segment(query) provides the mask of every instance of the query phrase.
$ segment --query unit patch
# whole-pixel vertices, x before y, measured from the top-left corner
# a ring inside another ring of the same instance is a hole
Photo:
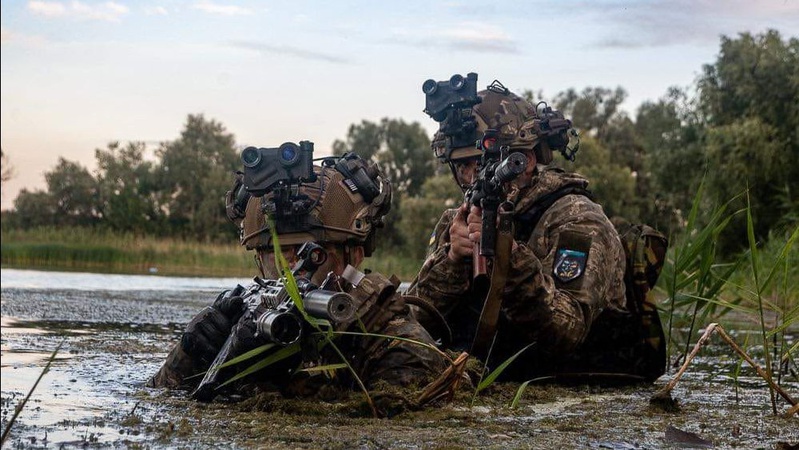
[[[558,248],[553,271],[555,277],[564,283],[569,282],[578,278],[584,273],[587,257],[585,252],[563,248]]]

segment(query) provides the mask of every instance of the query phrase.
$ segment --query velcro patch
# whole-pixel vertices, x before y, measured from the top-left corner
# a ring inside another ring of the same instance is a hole
[[[565,289],[580,289],[582,284],[582,277],[585,272],[592,242],[592,238],[587,234],[571,231],[567,231],[560,234],[558,244],[553,263],[553,275],[558,286]]]
[[[560,248],[557,251],[553,273],[560,281],[566,283],[576,279],[584,273],[587,257],[587,253],[575,250]]]

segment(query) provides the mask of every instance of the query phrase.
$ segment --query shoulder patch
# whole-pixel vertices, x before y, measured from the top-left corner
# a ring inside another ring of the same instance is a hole
[[[435,242],[436,236],[436,231],[434,230],[431,235],[428,244],[428,246],[432,246]]]
[[[571,231],[566,231],[560,235],[553,263],[553,275],[556,281],[556,285],[560,285],[563,289],[580,289],[582,282],[582,277],[585,272],[591,246],[592,238],[587,234]]]
[[[557,251],[554,268],[554,276],[564,283],[577,279],[584,273],[587,256],[585,252],[563,248],[559,248]]]

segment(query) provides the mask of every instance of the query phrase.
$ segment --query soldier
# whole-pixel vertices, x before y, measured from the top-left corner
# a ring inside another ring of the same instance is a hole
[[[476,94],[479,98],[442,120],[443,113],[434,118],[441,123],[432,144],[436,158],[449,165],[456,182],[465,190],[474,183],[482,153],[480,141],[490,133],[495,145],[525,155],[527,162],[524,172],[504,186],[512,206],[513,238],[504,287],[499,294],[501,300],[498,321],[488,336],[496,339],[483,345],[492,348],[487,366],[494,368],[525,347],[530,346],[503,373],[504,379],[526,380],[537,377],[596,376],[629,380],[654,379],[664,372],[647,364],[648,353],[640,344],[637,324],[626,309],[624,276],[625,254],[617,232],[600,205],[593,201],[586,190],[588,182],[584,177],[550,166],[554,150],[561,150],[568,157],[573,157],[568,148],[570,121],[551,109],[540,111],[495,80],[487,89]],[[428,256],[408,292],[433,302],[446,318],[454,338],[453,347],[464,351],[478,346],[478,329],[486,296],[485,290],[477,292],[472,274],[473,251],[481,236],[481,208],[466,203],[458,208],[445,211],[432,234]],[[436,324],[420,313],[420,321],[432,332]],[[426,83],[425,93],[432,93],[436,87]],[[557,124],[562,128],[553,133],[549,126]]]
[[[410,342],[369,336],[341,336],[335,341],[368,389],[381,382],[399,386],[422,386],[438,377],[449,367],[449,359],[441,352],[434,349],[431,337],[410,314],[404,298],[396,292],[400,280],[375,273],[361,273],[355,268],[374,250],[375,234],[390,207],[392,186],[375,165],[367,163],[352,153],[342,157],[325,159],[321,166],[314,166],[315,181],[301,183],[291,198],[294,213],[276,216],[274,223],[281,251],[291,266],[296,261],[298,248],[305,242],[315,242],[323,247],[326,254],[325,263],[315,271],[310,281],[319,285],[329,272],[341,276],[339,289],[353,296],[359,319],[345,329],[351,332],[361,331],[410,339],[431,345],[427,347]],[[223,292],[211,307],[207,307],[190,322],[179,343],[174,346],[162,368],[149,382],[151,387],[194,388],[202,377],[186,378],[206,371],[230,334],[242,301],[239,291]],[[278,279],[282,272],[275,265],[275,243],[264,211],[274,209],[274,194],[252,197],[243,186],[240,174],[226,197],[228,218],[240,227],[242,245],[254,252],[260,275],[265,279]],[[318,388],[320,379],[329,384],[325,376],[314,376],[294,371],[300,362],[295,357],[261,372],[257,380],[292,394],[307,393],[309,384]],[[315,362],[335,363],[342,361],[328,347]],[[250,336],[245,335],[237,345],[236,355],[255,347]],[[339,370],[335,384],[351,386],[354,380]],[[306,363],[308,355],[302,355]]]

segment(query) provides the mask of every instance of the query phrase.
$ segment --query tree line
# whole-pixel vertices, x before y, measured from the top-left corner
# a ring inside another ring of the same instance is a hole
[[[679,233],[696,196],[702,194],[700,215],[711,213],[714,206],[729,203],[733,212],[750,203],[757,238],[763,240],[776,233],[794,229],[799,222],[799,42],[798,38],[783,39],[775,29],[756,35],[743,33],[734,38],[722,37],[716,61],[705,65],[692,86],[670,88],[660,100],[641,103],[632,117],[619,108],[628,94],[623,88],[589,87],[579,92],[571,88],[546,99],[542,92],[522,92],[533,103],[544,100],[570,117],[580,134],[580,149],[574,164],[556,156],[557,165],[589,177],[591,189],[608,214],[648,223],[670,234]],[[232,184],[232,175],[241,165],[235,138],[220,122],[190,114],[178,139],[160,144],[153,160],[145,159],[145,143],[133,142],[123,145],[113,142],[94,152],[98,168],[92,173],[79,163],[60,158],[56,166],[45,174],[46,190],[22,190],[3,219],[3,227],[87,226],[148,235],[162,235],[208,241],[236,240],[238,231],[225,219],[223,196]],[[393,118],[351,124],[344,139],[332,143],[334,155],[352,151],[378,162],[394,183],[395,199],[379,246],[415,257],[423,257],[428,237],[444,207],[456,206],[463,197],[447,169],[430,152],[430,138],[421,124]],[[717,239],[720,252],[728,254],[745,246],[746,217],[734,214],[725,234]],[[4,154],[3,181],[11,174]]]

